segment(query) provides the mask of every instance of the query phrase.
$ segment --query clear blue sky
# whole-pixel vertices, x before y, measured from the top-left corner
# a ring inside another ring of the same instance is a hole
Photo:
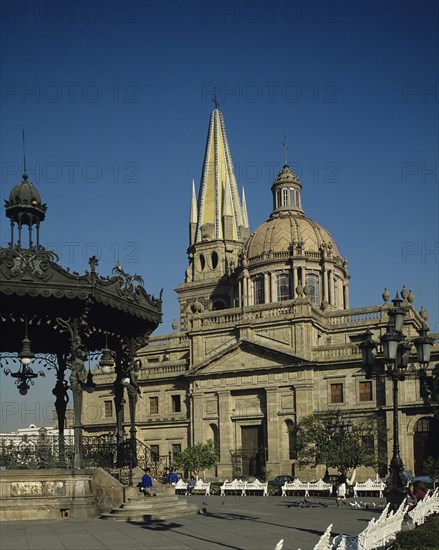
[[[22,163],[21,131],[25,128],[28,172],[49,208],[42,229],[42,242],[60,253],[62,265],[83,273],[89,255],[101,255],[100,274],[108,276],[118,258],[126,271],[141,273],[148,291],[156,295],[164,287],[164,320],[157,333],[170,331],[173,318],[179,316],[175,289],[185,278],[191,182],[193,177],[198,188],[214,87],[225,119],[239,186],[245,186],[251,230],[264,221],[271,211],[271,183],[283,160],[282,142],[287,135],[289,164],[301,175],[305,212],[332,232],[342,254],[349,259],[352,307],[379,304],[385,285],[393,295],[404,284],[414,292],[417,310],[423,305],[430,313],[430,329],[439,333],[438,134],[438,2],[288,2],[116,2],[4,1],[1,10],[1,170],[0,195],[3,203],[13,185],[21,181]],[[20,413],[0,417],[6,430],[31,423],[50,424],[50,420],[32,413],[32,400],[38,401],[39,410],[50,409],[52,377],[40,379],[24,401],[5,375],[0,377],[2,399],[17,402]],[[6,245],[10,228],[2,211],[0,221],[0,242]]]

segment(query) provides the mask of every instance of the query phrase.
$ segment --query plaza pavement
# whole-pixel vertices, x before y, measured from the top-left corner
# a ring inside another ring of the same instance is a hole
[[[354,536],[365,529],[369,520],[378,516],[384,506],[384,500],[376,498],[349,499],[338,507],[334,498],[272,497],[227,495],[226,497],[214,496],[204,497],[200,496],[180,497],[189,498],[191,503],[198,502],[204,513],[181,517],[170,520],[148,524],[133,522],[104,521],[96,518],[84,520],[64,519],[49,521],[26,521],[4,522],[0,524],[0,550],[138,550],[142,549],[161,550],[185,550],[189,549],[210,550],[273,550],[280,539],[284,539],[284,550],[312,550],[329,524],[333,524],[332,536],[343,532]],[[353,508],[349,503],[357,501],[368,505],[370,509]],[[372,506],[372,502],[378,504],[376,508]]]

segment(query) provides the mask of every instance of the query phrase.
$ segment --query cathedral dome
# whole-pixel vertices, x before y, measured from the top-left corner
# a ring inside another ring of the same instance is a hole
[[[258,227],[247,241],[247,257],[249,261],[280,253],[284,253],[292,256],[305,254],[309,252],[319,253],[326,249],[327,254],[335,257],[339,257],[339,252],[331,234],[323,227],[300,212],[290,210],[285,212],[273,213],[268,220]]]

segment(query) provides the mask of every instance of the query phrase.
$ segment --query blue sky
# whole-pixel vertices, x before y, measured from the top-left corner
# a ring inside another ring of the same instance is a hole
[[[404,284],[415,293],[415,305],[429,310],[431,331],[439,332],[438,125],[438,2],[288,2],[114,2],[21,2],[4,1],[1,10],[1,200],[7,197],[12,186],[21,181],[22,159],[21,131],[25,128],[28,172],[49,208],[41,233],[42,243],[58,251],[62,265],[83,273],[89,255],[101,256],[99,272],[107,276],[118,258],[126,271],[141,273],[148,291],[156,295],[164,288],[163,322],[156,334],[170,331],[173,318],[179,316],[175,289],[185,278],[191,182],[194,177],[198,189],[214,88],[224,116],[239,186],[245,186],[251,230],[264,221],[271,211],[271,184],[283,161],[282,143],[287,136],[289,163],[302,178],[304,211],[333,234],[342,255],[349,259],[351,307],[379,304],[385,285],[393,295]],[[38,381],[23,406],[14,387],[8,397],[16,396],[20,413],[0,417],[7,429],[31,423],[50,424],[37,411],[33,417],[31,400],[39,401],[41,411],[50,400],[51,377]],[[0,242],[5,245],[9,237],[9,226],[3,212],[0,218]],[[13,387],[9,378],[1,376],[2,395]]]

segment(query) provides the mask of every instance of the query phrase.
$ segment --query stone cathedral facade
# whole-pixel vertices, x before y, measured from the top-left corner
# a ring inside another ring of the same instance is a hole
[[[342,411],[345,417],[354,419],[372,411],[380,411],[388,430],[388,455],[390,460],[392,445],[392,383],[385,379],[366,380],[358,344],[368,329],[377,341],[386,330],[390,305],[385,292],[382,305],[349,309],[349,277],[347,262],[328,230],[306,216],[302,200],[302,185],[295,173],[285,164],[271,187],[272,203],[267,189],[267,220],[251,233],[249,225],[244,192],[238,192],[223,116],[217,107],[211,113],[201,180],[197,198],[193,184],[189,226],[188,266],[178,293],[180,323],[173,322],[173,333],[150,337],[148,346],[138,354],[142,366],[138,380],[142,398],[137,403],[137,437],[158,456],[176,453],[191,444],[212,439],[220,453],[220,464],[211,475],[221,479],[260,474],[265,468],[272,475],[294,473],[304,479],[318,478],[323,473],[310,470],[299,472],[290,427],[303,416],[330,409]],[[424,457],[430,453],[439,434],[437,417],[424,406],[418,380],[400,384],[400,418],[401,452],[405,467],[421,474]],[[113,387],[114,377],[96,369],[93,374],[99,390],[86,397],[84,426],[87,433],[108,433],[114,430],[115,419]],[[426,319],[425,311],[416,313],[413,293],[403,288],[402,296],[408,309],[404,327],[405,334],[413,339]],[[439,349],[436,344],[433,354],[437,361]]]

